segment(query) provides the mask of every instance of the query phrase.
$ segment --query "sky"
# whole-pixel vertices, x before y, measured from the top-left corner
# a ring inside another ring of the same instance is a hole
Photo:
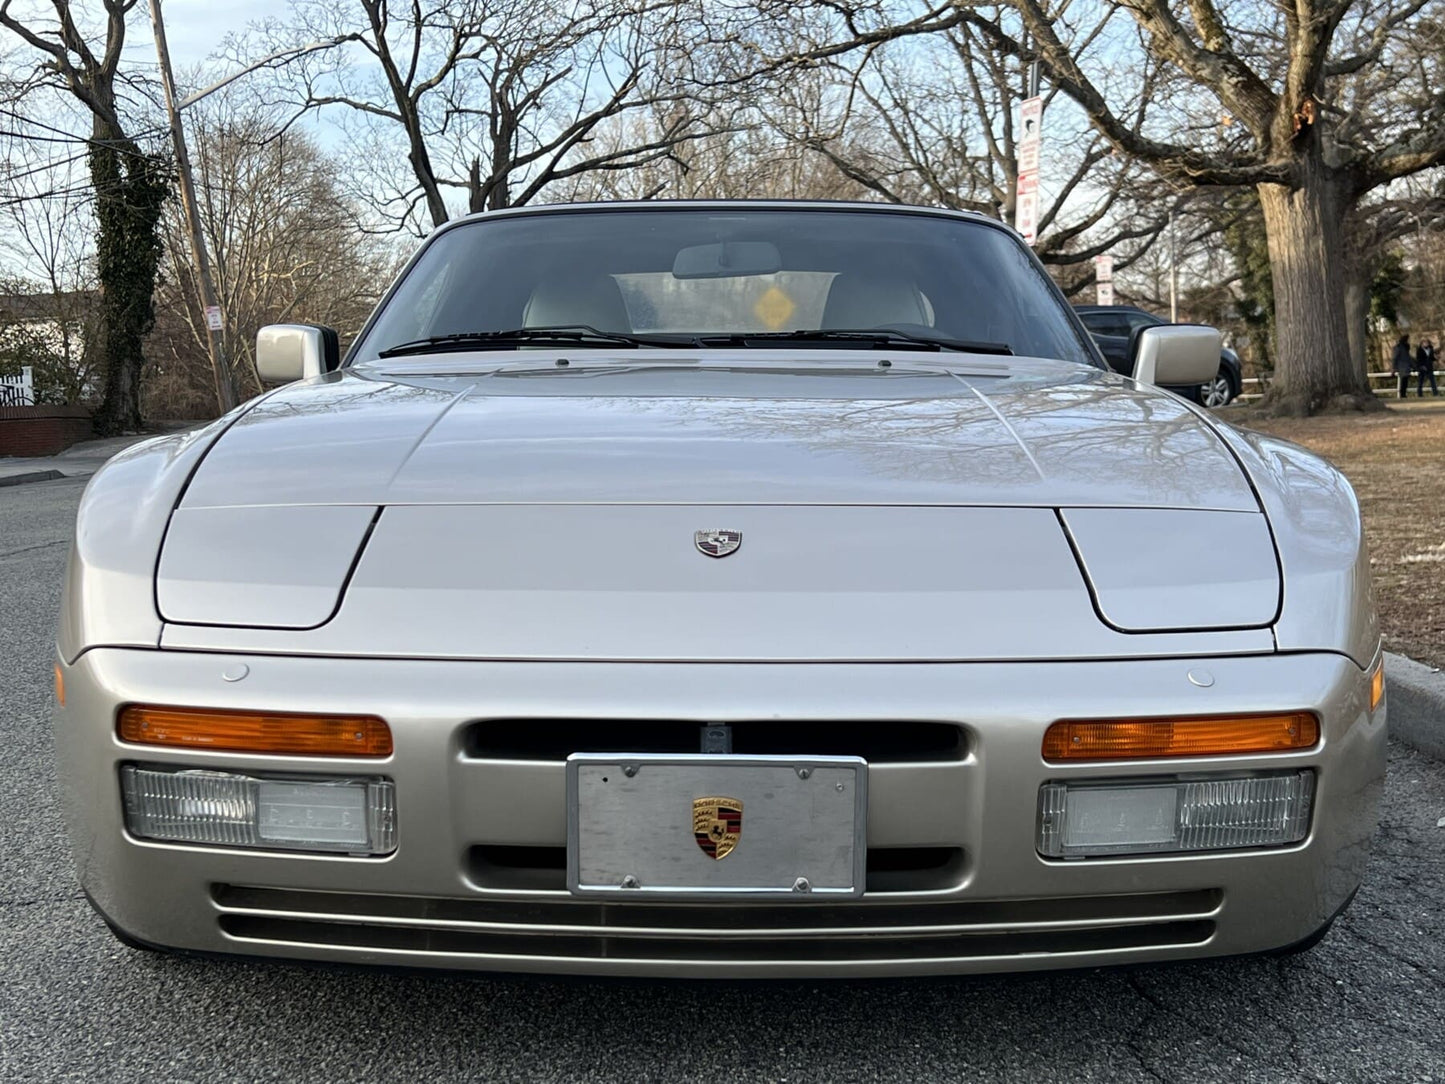
[[[204,61],[219,49],[227,35],[244,31],[249,24],[271,17],[283,17],[290,5],[286,0],[163,0],[162,9],[173,66],[184,68]],[[129,52],[134,50],[136,59],[154,63],[154,47],[147,18],[131,25],[128,35]]]

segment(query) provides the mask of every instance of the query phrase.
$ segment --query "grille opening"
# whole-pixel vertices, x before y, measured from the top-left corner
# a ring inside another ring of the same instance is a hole
[[[1156,924],[1067,930],[989,931],[929,935],[877,933],[850,939],[806,938],[613,937],[602,934],[524,934],[475,930],[402,927],[225,913],[218,921],[223,932],[238,939],[404,952],[483,956],[511,955],[550,958],[616,959],[665,962],[679,960],[723,963],[772,962],[885,961],[898,958],[930,959],[971,958],[1047,953],[1089,952],[1204,943],[1214,934],[1215,924],[1207,920],[1168,921]]]
[[[932,891],[954,888],[963,882],[966,871],[966,857],[963,848],[901,848],[870,848],[867,853],[865,891],[869,893],[888,893]]]
[[[873,763],[960,761],[968,755],[965,729],[950,723],[899,721],[770,721],[731,722],[734,754],[751,755],[859,756]],[[463,754],[472,759],[513,759],[563,761],[572,753],[699,753],[701,721],[671,720],[552,719],[492,719],[474,722],[463,731]]]
[[[566,890],[566,847],[536,847],[477,845],[468,850],[468,877],[478,887],[497,890],[562,892]],[[966,856],[962,848],[870,848],[867,853],[867,873],[865,891],[869,893],[890,893],[932,891],[952,888],[962,883],[966,872]]]
[[[544,926],[547,930],[517,930],[517,936],[551,936],[556,927],[580,927],[616,938],[628,938],[650,929],[681,937],[711,937],[734,930],[835,931],[838,936],[904,935],[891,927],[906,927],[916,936],[920,927],[939,927],[931,935],[953,935],[957,927],[1044,924],[1166,923],[1198,920],[1210,915],[1222,904],[1222,890],[1210,889],[1108,896],[935,901],[738,903],[644,902],[604,903],[567,897],[526,900],[400,896],[215,884],[211,892],[217,906],[232,912],[285,912],[284,917],[320,923],[333,919],[381,925],[400,922],[442,924],[487,923],[503,926]]]
[[[521,891],[566,891],[566,847],[474,846],[468,850],[468,875],[473,884],[490,889]]]

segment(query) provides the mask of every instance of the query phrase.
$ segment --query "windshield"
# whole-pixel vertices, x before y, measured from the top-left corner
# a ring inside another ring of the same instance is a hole
[[[441,336],[491,335],[520,329],[583,328],[619,335],[647,336],[647,345],[712,336],[700,345],[766,345],[772,335],[887,330],[923,338],[996,345],[1016,354],[1094,364],[1056,292],[1017,238],[984,223],[932,215],[856,209],[658,209],[553,212],[475,220],[443,231],[426,247],[359,344],[353,358],[370,360],[393,348]]]

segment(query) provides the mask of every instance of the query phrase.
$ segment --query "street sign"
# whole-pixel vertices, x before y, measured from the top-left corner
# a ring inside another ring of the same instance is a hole
[[[1039,170],[1043,101],[1041,97],[1032,97],[1023,101],[1021,105],[1021,128],[1018,147],[1019,149],[1018,160],[1020,174],[1032,174],[1036,176]]]
[[[1094,258],[1096,273],[1096,305],[1114,305],[1114,297],[1112,281],[1113,261],[1111,255],[1099,255]]]
[[[205,316],[208,329],[212,331],[218,331],[222,330],[224,326],[222,312],[220,306],[205,306]]]
[[[1028,244],[1032,245],[1036,239],[1038,216],[1038,194],[1036,177],[1020,176],[1015,205],[1015,228]]]
[[[1043,102],[1041,97],[1036,96],[1024,100],[1021,104],[1018,146],[1018,179],[1016,193],[1014,226],[1027,242],[1032,245],[1036,240],[1038,217],[1038,180],[1039,176]]]

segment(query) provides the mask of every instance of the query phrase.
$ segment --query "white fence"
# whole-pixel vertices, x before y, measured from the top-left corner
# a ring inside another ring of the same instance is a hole
[[[1397,386],[1397,374],[1391,370],[1367,373],[1367,377],[1373,389],[1379,391],[1394,391]],[[1269,381],[1256,377],[1241,379],[1242,390],[1236,401],[1243,402],[1256,400],[1262,398],[1263,390],[1249,391],[1243,390],[1243,388],[1253,387],[1259,389],[1266,387]],[[1417,374],[1413,369],[1410,375],[1410,386],[1413,391],[1417,386]],[[1437,382],[1445,380],[1445,370],[1435,370]]]
[[[35,406],[35,399],[32,376],[32,367],[22,367],[19,376],[8,376],[0,375],[0,406]]]

